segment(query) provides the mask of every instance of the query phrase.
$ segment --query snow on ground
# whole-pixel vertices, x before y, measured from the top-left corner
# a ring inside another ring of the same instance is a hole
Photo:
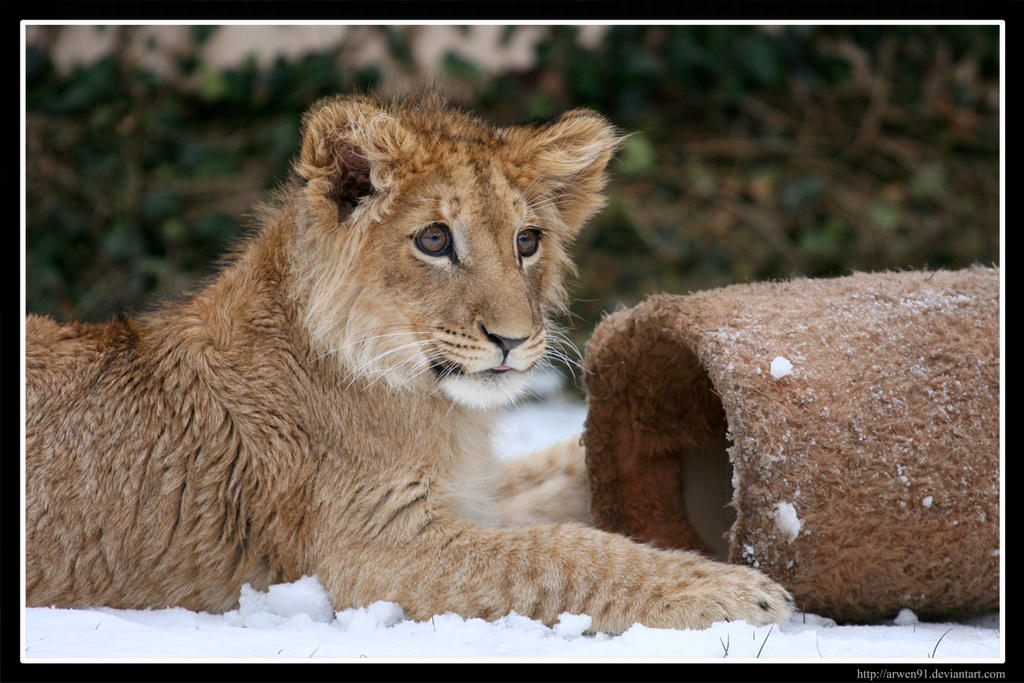
[[[566,614],[553,628],[514,613],[492,623],[450,614],[437,615],[427,622],[408,621],[397,604],[380,602],[365,608],[334,611],[316,577],[306,577],[294,583],[271,586],[267,593],[243,588],[238,609],[219,615],[192,612],[181,608],[147,610],[26,608],[22,657],[24,662],[99,660],[133,661],[176,660],[494,661],[499,660],[671,660],[702,661],[775,659],[844,662],[887,661],[996,663],[1003,660],[999,614],[986,615],[966,623],[922,623],[906,609],[891,623],[843,627],[814,614],[796,614],[787,624],[757,627],[741,622],[719,623],[703,631],[655,629],[637,625],[618,636],[583,634],[591,622],[587,616]],[[510,410],[501,421],[495,442],[502,457],[514,457],[580,432],[585,415],[584,405],[549,395],[543,400]]]

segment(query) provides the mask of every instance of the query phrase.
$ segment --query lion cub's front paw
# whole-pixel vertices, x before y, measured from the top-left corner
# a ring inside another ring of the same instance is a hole
[[[756,625],[785,622],[792,616],[796,606],[791,594],[784,588],[757,570],[744,566],[715,563],[716,567],[710,576],[691,584],[684,590],[683,602],[691,601],[693,611],[687,616],[688,628],[706,628],[715,622],[741,620]]]
[[[750,567],[733,565],[726,565],[726,570],[703,586],[694,586],[694,590],[699,592],[703,599],[708,599],[719,605],[726,620],[747,622],[754,625],[782,623],[789,620],[797,606],[791,594],[759,571]],[[720,617],[711,622],[722,621]]]

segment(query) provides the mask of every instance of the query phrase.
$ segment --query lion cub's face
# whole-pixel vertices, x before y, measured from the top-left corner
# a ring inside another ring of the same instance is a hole
[[[566,251],[584,221],[600,206],[603,171],[618,141],[611,127],[593,112],[573,111],[549,126],[497,129],[431,99],[387,106],[367,99],[334,99],[315,107],[307,117],[303,149],[296,168],[307,181],[305,193],[312,225],[308,226],[305,273],[310,291],[306,321],[314,339],[350,373],[352,381],[385,382],[394,387],[443,392],[464,405],[485,408],[507,403],[523,391],[528,373],[552,353],[551,315],[565,308],[564,276],[572,268]]]

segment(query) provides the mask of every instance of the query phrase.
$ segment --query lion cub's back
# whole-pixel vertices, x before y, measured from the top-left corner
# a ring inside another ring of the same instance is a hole
[[[29,314],[26,319],[25,342],[26,413],[30,417],[55,417],[45,415],[48,409],[56,408],[78,389],[85,387],[95,378],[98,372],[122,351],[130,347],[134,336],[129,326],[121,321],[98,324],[75,322],[59,323],[48,317]]]
[[[129,343],[133,334],[127,323],[116,321],[108,323],[58,322],[47,316],[29,314],[26,319],[25,329],[26,345],[26,366],[27,380],[42,380],[45,373],[70,371],[72,366],[80,366],[85,362],[97,360],[101,354],[116,347],[118,342]]]

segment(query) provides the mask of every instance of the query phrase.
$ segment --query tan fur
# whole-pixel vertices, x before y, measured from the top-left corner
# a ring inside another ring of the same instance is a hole
[[[235,607],[243,582],[259,588],[316,574],[338,609],[383,600],[397,601],[414,620],[449,611],[490,620],[514,611],[552,624],[561,612],[590,613],[595,631],[621,631],[636,622],[662,627],[703,627],[725,618],[761,623],[788,618],[789,594],[753,569],[716,563],[692,553],[656,550],[590,527],[581,447],[570,443],[512,465],[495,463],[490,452],[490,420],[494,408],[515,397],[528,370],[548,360],[552,316],[564,309],[569,247],[582,224],[600,205],[605,169],[619,138],[605,120],[590,111],[571,111],[547,126],[496,129],[431,97],[388,103],[362,98],[335,98],[318,103],[307,116],[296,178],[262,214],[260,226],[213,282],[194,295],[138,318],[91,326],[30,316],[26,324],[27,605],[185,608],[220,612]],[[413,244],[417,230],[433,221],[451,226],[459,262],[427,256]],[[537,255],[519,259],[515,234],[533,225],[544,230]],[[486,333],[525,340],[505,356]],[[513,369],[501,374],[487,372],[503,361]]]

